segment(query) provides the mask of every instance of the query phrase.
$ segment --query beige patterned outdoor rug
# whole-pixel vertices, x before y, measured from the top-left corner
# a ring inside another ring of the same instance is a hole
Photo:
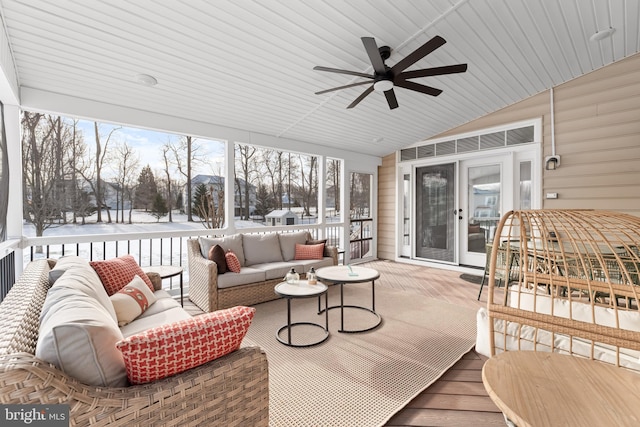
[[[475,311],[426,297],[376,286],[376,310],[383,318],[382,324],[373,331],[356,334],[339,333],[340,309],[330,309],[329,322],[330,337],[318,346],[303,348],[287,347],[276,340],[275,333],[286,321],[286,299],[256,305],[257,313],[246,337],[265,348],[269,363],[270,395],[270,427],[381,426],[413,398],[435,381],[473,347],[475,340]],[[292,321],[312,321],[324,325],[324,315],[317,316],[317,298],[292,300]],[[345,304],[371,305],[371,284],[352,284],[344,286]],[[376,318],[365,310],[345,309],[345,329],[359,329],[375,324]],[[313,342],[319,337],[320,329],[307,326],[293,328],[293,343]],[[329,288],[329,305],[339,302],[339,286]]]

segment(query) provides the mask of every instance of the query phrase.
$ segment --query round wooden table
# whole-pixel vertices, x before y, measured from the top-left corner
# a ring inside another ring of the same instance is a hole
[[[492,357],[485,363],[482,372],[483,383],[490,397],[507,418],[519,427],[534,426],[640,426],[640,374],[612,365],[579,357],[546,352],[522,351],[508,351]]]
[[[356,266],[331,266],[318,269],[316,273],[318,280],[331,284],[336,284],[340,286],[340,305],[328,307],[325,304],[325,309],[321,309],[319,302],[319,312],[336,308],[340,308],[341,312],[341,324],[338,332],[351,333],[365,332],[376,328],[381,324],[382,320],[381,316],[375,311],[375,280],[380,277],[379,271],[371,268]],[[371,308],[358,305],[344,305],[343,285],[347,284],[358,283],[364,283],[371,282],[372,298]],[[371,327],[356,330],[344,328],[344,309],[347,308],[365,310],[376,316],[377,320]]]

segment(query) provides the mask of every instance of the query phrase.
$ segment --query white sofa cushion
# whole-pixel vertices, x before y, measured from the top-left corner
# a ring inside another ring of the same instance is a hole
[[[244,265],[249,266],[256,264],[261,264],[273,262],[281,262],[283,261],[278,234],[276,233],[267,233],[265,234],[243,234],[242,237],[245,261]]]
[[[309,232],[304,231],[299,232],[280,233],[279,237],[280,247],[282,255],[282,259],[285,261],[290,261],[294,259],[295,253],[295,247],[296,243],[304,245],[309,238],[311,237]]]
[[[240,261],[241,266],[245,266],[245,258],[243,248],[242,234],[235,234],[233,235],[217,238],[213,238],[199,237],[198,240],[200,245],[201,255],[208,260],[209,249],[213,246],[217,244],[223,248],[225,252],[230,250],[234,252]]]
[[[316,270],[322,267],[333,266],[333,257],[324,257],[320,260],[295,260],[296,263],[302,266],[301,273],[308,273],[312,266]]]
[[[259,282],[264,282],[266,279],[266,275],[265,271],[251,267],[242,267],[240,273],[229,272],[222,275],[218,275],[217,280],[217,284],[218,288],[226,288],[241,285]]]
[[[293,267],[298,274],[303,273],[303,268],[302,264],[291,262],[275,262],[273,263],[268,263],[252,265],[251,268],[257,269],[265,271],[266,280],[281,279],[284,281],[287,274]]]
[[[116,348],[116,343],[124,338],[111,314],[96,299],[77,289],[71,287],[55,286],[50,289],[44,304],[35,356],[54,365],[67,374],[88,385],[115,387],[126,386],[127,382],[125,365],[122,355]]]
[[[105,309],[117,324],[117,316],[112,303],[98,275],[86,259],[76,256],[67,256],[59,259],[52,270],[54,272],[53,277],[57,277],[51,288],[65,288],[78,290],[93,299]],[[46,310],[44,307],[42,311],[42,316],[46,315]],[[50,281],[52,276],[50,273]],[[58,273],[63,272],[63,274]]]

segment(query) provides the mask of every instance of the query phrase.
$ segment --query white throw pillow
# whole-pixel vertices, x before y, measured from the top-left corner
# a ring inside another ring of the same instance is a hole
[[[147,310],[150,306],[156,302],[156,298],[144,281],[137,274],[132,281],[119,291],[110,297],[112,303],[115,310],[118,323],[119,326],[123,326],[131,322]]]

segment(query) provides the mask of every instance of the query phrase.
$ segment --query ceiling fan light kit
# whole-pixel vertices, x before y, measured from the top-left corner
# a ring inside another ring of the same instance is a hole
[[[446,43],[442,37],[435,36],[391,67],[387,66],[384,62],[390,57],[391,49],[387,46],[378,47],[373,37],[361,37],[366,52],[373,67],[374,73],[370,74],[356,71],[345,70],[319,66],[314,67],[314,70],[350,75],[369,79],[317,92],[315,94],[322,94],[338,90],[363,85],[372,84],[346,108],[350,109],[354,107],[373,91],[384,93],[390,110],[398,107],[397,99],[393,88],[400,87],[433,96],[439,96],[442,90],[411,81],[410,79],[466,72],[468,64],[460,64],[407,71],[405,70]]]
[[[385,92],[389,90],[393,89],[394,86],[393,81],[389,80],[379,80],[374,83],[374,90],[377,92]]]
[[[601,31],[597,31],[590,37],[590,41],[593,42],[603,40],[611,36],[615,31],[615,29],[611,27]]]

